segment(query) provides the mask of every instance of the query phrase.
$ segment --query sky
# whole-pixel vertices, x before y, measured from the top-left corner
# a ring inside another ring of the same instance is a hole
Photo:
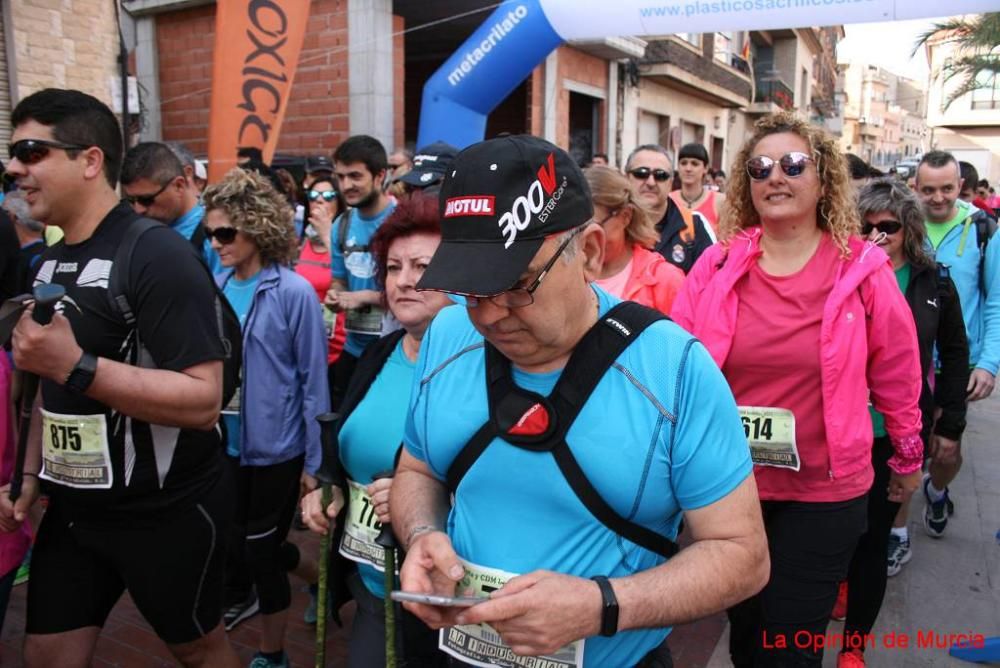
[[[918,20],[845,25],[846,37],[838,45],[838,62],[856,62],[881,66],[893,73],[925,82],[928,74],[928,67],[924,51],[920,49],[912,59],[910,55],[917,37],[934,23],[934,20],[922,19]]]

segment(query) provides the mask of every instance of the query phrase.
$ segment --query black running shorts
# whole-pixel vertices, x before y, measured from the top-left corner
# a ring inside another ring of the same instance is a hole
[[[159,637],[169,645],[195,641],[215,628],[221,620],[224,558],[233,508],[231,477],[227,474],[195,506],[150,518],[136,518],[136,522],[108,524],[90,520],[69,519],[68,513],[53,503],[44,517],[33,550],[28,595],[26,633],[49,634],[102,625],[125,590]]]

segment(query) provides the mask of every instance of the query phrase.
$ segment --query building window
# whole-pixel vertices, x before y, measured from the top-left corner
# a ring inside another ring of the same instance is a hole
[[[977,87],[972,93],[972,104],[971,108],[975,110],[1000,109],[1000,78],[994,72],[980,72],[976,79]]]
[[[714,35],[714,58],[729,66],[732,62],[732,58],[735,41],[733,32],[716,32]]]
[[[676,37],[698,48],[702,47],[702,33],[688,33],[675,33]]]

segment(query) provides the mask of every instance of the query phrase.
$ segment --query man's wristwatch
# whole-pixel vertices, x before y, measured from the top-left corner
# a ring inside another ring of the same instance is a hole
[[[97,357],[89,353],[84,352],[81,357],[67,377],[64,384],[67,389],[76,394],[83,394],[90,386],[94,379],[97,367]]]
[[[602,607],[600,635],[607,637],[613,636],[618,632],[619,609],[618,602],[612,586],[606,576],[595,576],[590,578],[597,583],[600,589],[602,597]]]

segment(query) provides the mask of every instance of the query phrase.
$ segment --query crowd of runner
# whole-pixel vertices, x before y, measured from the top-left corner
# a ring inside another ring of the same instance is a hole
[[[239,666],[225,632],[258,613],[262,626],[252,668],[289,666],[284,643],[294,574],[312,593],[305,621],[322,625],[320,589],[329,589],[330,615],[355,600],[348,665],[670,667],[669,629],[726,610],[734,666],[821,666],[822,637],[831,618],[846,620],[838,668],[861,667],[888,583],[914,556],[908,532],[911,496],[920,495],[924,531],[945,539],[969,402],[991,396],[1000,359],[1000,249],[992,241],[1000,199],[972,167],[939,150],[924,154],[910,184],[843,153],[825,131],[787,112],[760,119],[726,173],[712,168],[705,146],[640,145],[617,170],[600,153],[583,169],[562,149],[531,136],[499,136],[461,150],[444,143],[390,153],[372,136],[350,136],[331,154],[306,159],[302,175],[267,166],[257,149],[241,150],[238,168],[208,184],[204,164],[179,144],[147,142],[125,149],[116,117],[103,103],[78,91],[47,89],[24,98],[14,110],[0,226],[0,336],[7,346],[0,362],[0,625],[18,569],[30,561],[24,653],[26,665],[89,666],[103,624],[124,591],[182,665]],[[329,554],[303,554],[288,537],[296,522],[333,539]],[[48,325],[29,292],[56,285],[64,292]],[[318,417],[332,413],[332,440],[323,447]],[[41,379],[36,397],[22,390],[31,374]],[[395,589],[405,602],[385,604]]]

